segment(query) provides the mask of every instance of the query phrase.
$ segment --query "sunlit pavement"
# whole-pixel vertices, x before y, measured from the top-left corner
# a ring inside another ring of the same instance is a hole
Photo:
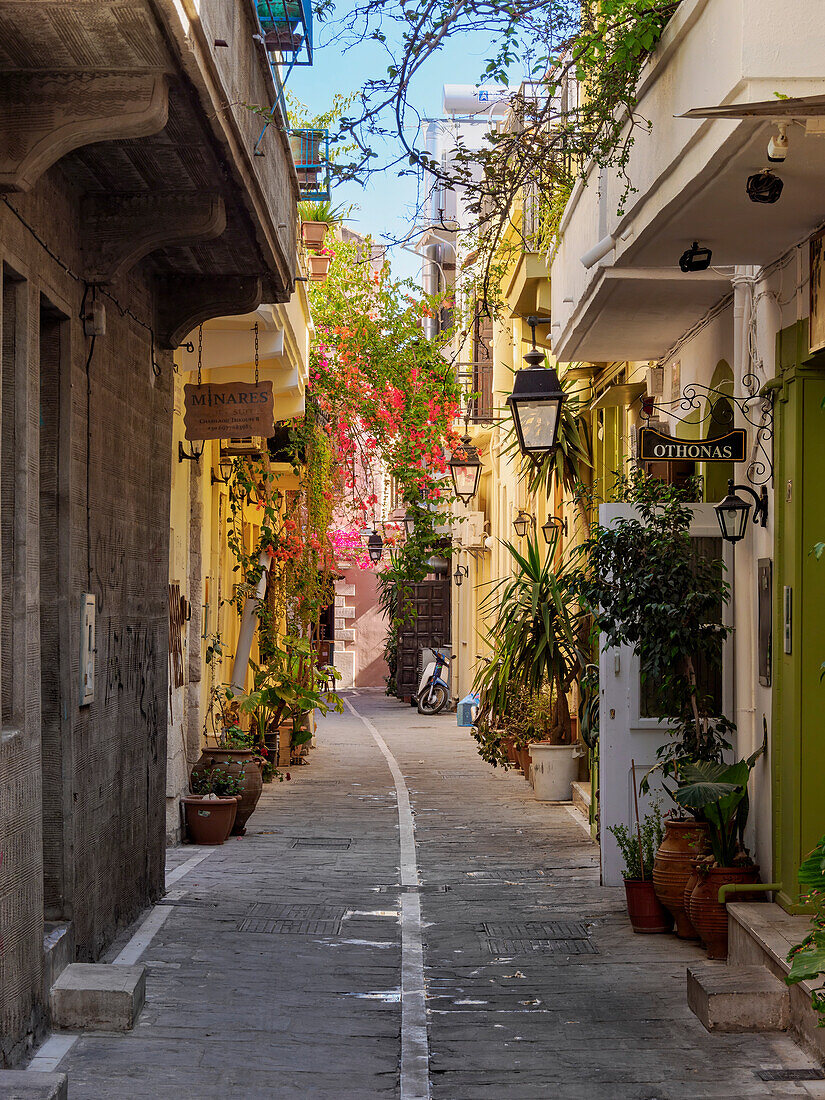
[[[347,712],[322,721],[309,766],[292,768],[292,781],[267,787],[244,838],[232,838],[178,880],[167,901],[172,910],[140,960],[148,967],[147,1005],[129,1035],[82,1035],[58,1067],[69,1075],[71,1100],[179,1097],[401,1098],[415,1100],[429,1089],[434,1100],[531,1097],[596,1100],[825,1095],[821,1083],[766,1083],[755,1077],[758,1069],[807,1066],[813,1063],[787,1035],[709,1035],[686,1007],[685,966],[704,957],[699,948],[667,936],[634,936],[628,928],[622,892],[598,886],[598,851],[568,806],[537,803],[521,775],[497,771],[480,761],[468,731],[456,728],[455,714],[429,719],[379,693],[349,693]],[[396,802],[407,787],[415,824],[415,850],[401,853],[405,822]],[[426,999],[422,1000],[417,936],[422,937]],[[192,850],[170,852],[170,866],[182,866]],[[406,882],[416,861],[420,885]],[[417,1028],[417,1002],[427,1024]]]

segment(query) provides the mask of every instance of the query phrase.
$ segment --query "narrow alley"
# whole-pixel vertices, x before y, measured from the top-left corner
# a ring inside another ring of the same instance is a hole
[[[30,1067],[68,1073],[70,1100],[157,1100],[169,1097],[330,1100],[388,1097],[464,1100],[541,1097],[563,1100],[663,1100],[763,1096],[825,1096],[825,1083],[763,1082],[759,1070],[812,1066],[801,1049],[785,1035],[710,1035],[689,1011],[685,997],[685,966],[704,957],[700,947],[669,937],[635,937],[629,929],[622,891],[598,886],[598,850],[567,804],[539,804],[519,774],[495,771],[480,760],[468,732],[457,728],[453,714],[429,719],[377,692],[347,692],[345,713],[321,721],[310,767],[292,767],[292,781],[268,786],[247,833],[213,849],[184,847],[171,850],[165,899],[111,948],[107,961],[142,962],[148,969],[146,1006],[131,1034],[53,1035]],[[426,984],[426,1029],[421,1026],[421,937]],[[412,850],[404,806],[407,790],[416,826]],[[402,881],[417,870],[421,887]]]

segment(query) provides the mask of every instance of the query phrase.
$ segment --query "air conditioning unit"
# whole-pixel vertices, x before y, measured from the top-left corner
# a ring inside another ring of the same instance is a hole
[[[221,454],[228,456],[256,456],[262,454],[266,449],[266,440],[262,437],[237,437],[223,440],[221,444]]]
[[[466,549],[483,549],[485,541],[484,527],[485,523],[485,514],[479,510],[465,514],[457,518],[454,527],[456,538],[459,544]]]

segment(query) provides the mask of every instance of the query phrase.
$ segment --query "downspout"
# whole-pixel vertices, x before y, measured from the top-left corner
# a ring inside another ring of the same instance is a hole
[[[232,673],[231,686],[234,692],[239,693],[243,692],[257,621],[257,610],[266,593],[269,570],[273,559],[267,549],[262,551],[259,560],[262,571],[254,596],[247,597],[244,605]]]

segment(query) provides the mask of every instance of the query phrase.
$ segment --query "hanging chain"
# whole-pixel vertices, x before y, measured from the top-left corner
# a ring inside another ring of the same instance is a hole
[[[257,320],[254,325],[254,352],[255,374],[255,384],[257,385],[259,381],[259,328]]]
[[[198,332],[198,365],[197,369],[198,373],[197,380],[197,385],[201,386],[202,358],[203,328],[200,324]]]

